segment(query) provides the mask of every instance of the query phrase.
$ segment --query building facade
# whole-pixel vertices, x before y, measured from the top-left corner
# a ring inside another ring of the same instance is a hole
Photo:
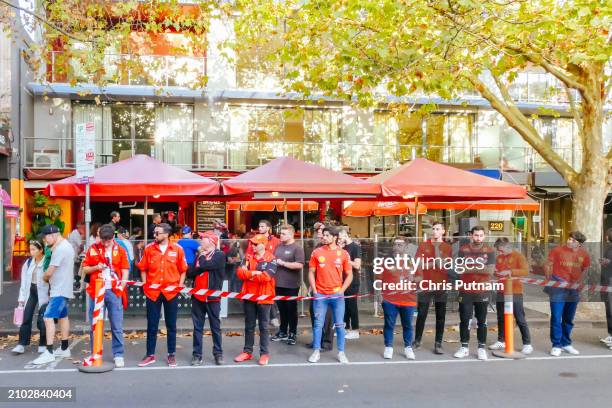
[[[106,57],[114,83],[102,90],[91,84],[68,85],[65,75],[67,65],[78,74],[79,61],[65,61],[60,53],[54,54],[46,70],[47,84],[31,82],[17,43],[12,53],[19,75],[12,77],[14,146],[10,181],[11,195],[24,209],[21,220],[22,236],[31,230],[27,206],[35,191],[44,188],[48,182],[74,174],[75,126],[81,122],[94,122],[96,134],[96,165],[101,166],[139,154],[145,154],[170,164],[213,177],[228,177],[258,166],[276,157],[290,156],[351,174],[367,176],[395,167],[415,157],[423,157],[468,169],[497,169],[504,179],[529,186],[533,196],[542,199],[541,214],[533,219],[532,214],[511,214],[529,219],[520,232],[523,237],[555,242],[563,239],[572,208],[567,186],[554,179],[555,173],[480,96],[467,95],[460,101],[435,100],[438,110],[426,116],[415,112],[397,114],[385,109],[358,109],[340,101],[305,103],[280,92],[281,70],[258,63],[260,56],[250,51],[238,51],[231,64],[223,55],[222,44],[234,35],[231,20],[212,20],[208,37],[208,47],[205,53],[177,56],[161,44],[181,42],[181,33],[160,34],[146,51],[110,50]],[[534,125],[561,156],[579,169],[581,156],[576,126],[568,111],[567,101],[559,83],[549,75],[535,71],[521,72],[511,91],[521,109],[529,116],[543,106],[556,114],[533,119]],[[388,217],[367,222],[352,220],[361,233],[391,235],[401,232],[403,218]],[[121,68],[123,61],[141,57],[158,67],[145,75]],[[432,216],[444,216],[452,222],[452,231],[459,230],[460,218],[485,218],[476,210],[458,214],[433,212]],[[70,227],[79,216],[79,209],[69,202],[57,200],[63,211],[66,224]],[[190,90],[183,86],[201,72],[210,78],[205,89]],[[514,235],[519,227],[504,214],[504,234]],[[151,77],[165,84],[162,94],[148,82]],[[432,98],[416,96],[413,101],[417,106],[429,102]],[[603,129],[608,144],[612,137],[612,124]],[[134,45],[143,33],[134,33]]]

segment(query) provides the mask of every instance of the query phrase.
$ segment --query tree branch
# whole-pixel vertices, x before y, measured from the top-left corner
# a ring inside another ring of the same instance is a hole
[[[585,137],[582,124],[582,120],[576,106],[576,104],[570,88],[564,83],[564,88],[567,95],[570,107],[570,111],[572,114],[579,130],[579,136],[581,141],[581,145],[584,143]],[[584,151],[584,146],[582,146],[582,147]]]
[[[570,187],[573,187],[578,176],[577,172],[560,156],[552,149],[552,147],[541,138],[535,129],[513,103],[507,103],[499,98],[479,79],[473,75],[466,75],[466,79],[471,82],[484,98],[491,103],[492,107],[501,114],[507,121],[523,138],[530,145],[565,179]]]

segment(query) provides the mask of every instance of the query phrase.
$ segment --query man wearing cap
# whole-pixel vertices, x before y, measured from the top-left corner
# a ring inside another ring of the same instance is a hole
[[[74,263],[75,253],[71,244],[61,236],[59,229],[56,225],[50,224],[43,227],[41,233],[46,244],[53,251],[48,265],[42,279],[50,284],[50,299],[44,315],[47,340],[47,349],[32,363],[37,365],[49,363],[55,361],[55,357],[69,358],[71,353],[68,348],[69,336],[68,301],[73,297]],[[54,319],[58,319],[61,333],[61,348],[53,350],[53,344],[55,337],[55,323]]]
[[[92,318],[96,295],[95,290],[96,279],[100,278],[104,280],[105,293],[104,298],[104,307],[107,311],[112,333],[112,350],[116,367],[124,367],[123,311],[127,302],[125,287],[121,281],[129,279],[129,264],[127,252],[114,240],[115,227],[111,224],[107,224],[100,227],[99,232],[100,242],[93,243],[86,253],[83,263],[83,272],[90,275],[90,283],[87,288],[87,293],[91,299],[89,303],[89,318]],[[90,331],[90,347],[93,343],[93,332]]]
[[[191,272],[195,267],[195,262],[197,258],[198,251],[200,248],[200,244],[197,240],[193,239],[193,232],[190,226],[184,225],[181,230],[182,238],[178,240],[178,244],[183,248],[185,255],[185,259],[189,267],[188,271]]]
[[[164,308],[164,314],[167,332],[167,344],[168,352],[167,363],[171,368],[177,365],[175,356],[176,346],[176,325],[178,306],[178,300],[177,296],[183,286],[187,270],[187,265],[182,247],[169,241],[169,236],[172,231],[172,227],[164,222],[155,227],[154,235],[156,240],[144,249],[143,257],[137,265],[141,272],[141,279],[145,284],[143,288],[146,296],[147,322],[147,349],[145,358],[139,364],[140,368],[156,362],[155,350],[162,305]],[[163,290],[151,288],[151,284],[169,285],[174,286],[174,290]]]
[[[267,365],[269,361],[269,328],[270,308],[274,302],[272,299],[275,295],[275,277],[277,266],[273,254],[268,251],[268,237],[262,234],[258,234],[252,237],[250,241],[254,249],[254,254],[246,255],[244,263],[237,269],[237,275],[243,282],[241,295],[254,295],[247,299],[243,299],[245,318],[245,343],[243,352],[234,359],[235,362],[244,362],[252,359],[255,333],[255,323],[259,320],[260,346],[259,365]],[[259,296],[270,296],[264,300],[258,300]]]
[[[193,350],[192,365],[202,365],[202,348],[203,330],[206,317],[207,315],[213,339],[213,356],[217,365],[223,365],[222,336],[220,322],[220,298],[201,295],[196,291],[203,290],[222,290],[226,260],[225,254],[217,248],[219,237],[212,231],[207,231],[202,238],[202,251],[198,258],[196,266],[188,272],[188,277],[194,279],[194,286],[195,292],[192,298],[192,318],[194,326],[193,339]]]

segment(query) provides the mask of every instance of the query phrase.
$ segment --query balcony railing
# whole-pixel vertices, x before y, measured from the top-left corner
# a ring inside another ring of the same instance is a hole
[[[206,58],[202,57],[147,55],[119,54],[105,54],[104,59],[105,74],[103,80],[112,83],[124,85],[150,85],[173,86],[192,86],[207,74]],[[55,83],[67,82],[68,72],[72,71],[74,77],[76,77],[79,83],[90,83],[91,81],[82,65],[75,59],[66,62],[63,52],[52,52],[48,79]]]
[[[233,141],[126,139],[104,139],[96,141],[96,166],[102,166],[140,154],[145,154],[167,163],[190,170],[211,171],[226,170],[243,171],[255,168],[277,157],[289,156],[336,170],[351,172],[380,172],[397,166],[414,158],[423,157],[440,162],[452,164],[466,164],[478,167],[520,171],[532,171],[551,170],[550,166],[530,147],[470,147],[333,143],[251,142]],[[68,169],[74,168],[74,139],[40,138],[25,138],[26,148],[24,167],[29,168]],[[560,148],[555,150],[576,169],[580,169],[581,153],[580,149]]]

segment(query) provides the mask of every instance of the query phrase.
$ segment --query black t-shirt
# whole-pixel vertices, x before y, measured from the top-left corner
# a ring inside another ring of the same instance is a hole
[[[354,241],[344,247],[344,249],[348,252],[351,262],[358,258],[361,259],[362,257],[362,251],[361,246],[357,243]],[[359,275],[360,270],[353,267],[353,279],[350,285],[352,287],[358,287],[360,282],[360,273]]]

